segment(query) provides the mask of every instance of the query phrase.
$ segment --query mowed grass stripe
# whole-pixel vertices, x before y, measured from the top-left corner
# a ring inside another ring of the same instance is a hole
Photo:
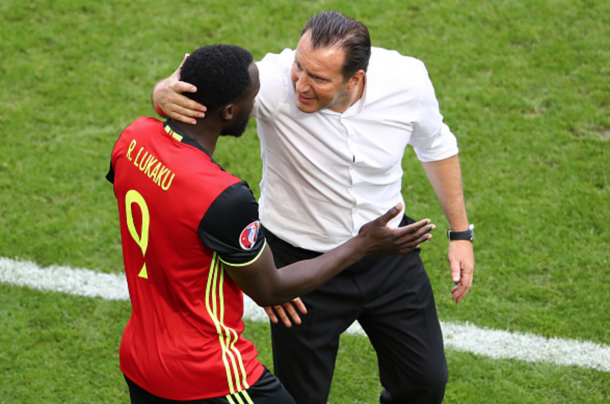
[[[513,359],[531,362],[548,362],[563,366],[576,366],[610,372],[610,347],[590,342],[553,338],[546,338],[530,334],[478,328],[474,325],[442,322],[443,333],[446,347],[459,351],[468,352],[497,359]],[[59,292],[88,297],[97,297],[110,300],[129,300],[129,295],[125,275],[105,274],[86,269],[79,269],[63,266],[54,266],[43,268],[32,262],[24,262],[0,257],[0,282],[18,286],[24,286],[40,290]],[[253,302],[249,297],[245,295],[245,318],[255,321],[265,321],[267,317],[264,311]],[[364,335],[364,330],[355,322],[348,330],[349,334]]]

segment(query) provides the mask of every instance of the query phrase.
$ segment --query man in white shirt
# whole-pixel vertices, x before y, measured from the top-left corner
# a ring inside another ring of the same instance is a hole
[[[261,87],[253,113],[257,120],[263,163],[260,205],[262,223],[279,267],[326,252],[358,233],[359,228],[401,201],[402,159],[406,145],[411,145],[422,163],[451,227],[448,257],[453,283],[453,299],[459,303],[471,288],[474,267],[472,227],[466,216],[456,138],[443,121],[430,79],[422,61],[380,48],[372,48],[368,31],[364,24],[335,12],[325,11],[314,16],[305,26],[296,50],[266,55],[259,64]],[[377,353],[382,386],[381,403],[441,403],[444,395],[447,373],[442,337],[431,287],[418,251],[405,256],[381,256],[364,259],[314,292],[302,297],[309,312],[298,327],[272,326],[275,373],[299,403],[325,403],[330,389],[340,334],[356,320],[362,325]],[[153,104],[157,111],[189,124],[204,114],[205,108],[178,94],[197,90],[178,80],[179,71],[158,84],[153,92]],[[392,221],[389,226],[399,226],[414,222],[404,215]],[[284,310],[278,306],[278,313],[285,318]],[[291,305],[284,305],[295,318]]]

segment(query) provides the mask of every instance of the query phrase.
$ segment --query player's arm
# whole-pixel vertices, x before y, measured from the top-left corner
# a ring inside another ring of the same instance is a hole
[[[225,264],[228,273],[244,292],[250,296],[260,306],[271,306],[284,303],[298,296],[309,293],[349,266],[357,262],[367,255],[390,254],[406,254],[417,248],[424,242],[432,237],[429,232],[436,227],[427,219],[404,227],[394,228],[388,227],[387,223],[401,212],[401,206],[396,206],[375,220],[364,225],[357,236],[327,253],[313,259],[301,261],[279,269],[275,267],[270,247],[266,245],[260,256],[256,261],[243,266]]]
[[[458,155],[446,159],[422,163],[431,184],[443,209],[445,215],[453,232],[468,231],[469,225],[464,201],[461,172]],[[466,296],[472,286],[474,265],[473,243],[468,240],[455,240],[450,242],[448,250],[448,258],[452,280],[456,285],[452,290],[453,299],[458,303]]]
[[[180,68],[189,55],[187,54],[178,68],[172,75],[156,84],[151,95],[151,100],[153,107],[158,114],[163,117],[168,117],[189,124],[196,125],[196,118],[203,118],[205,115],[206,107],[181,94],[185,92],[195,93],[198,89],[191,84],[180,81]]]

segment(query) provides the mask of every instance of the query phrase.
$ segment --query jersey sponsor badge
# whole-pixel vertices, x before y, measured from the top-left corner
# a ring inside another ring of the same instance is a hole
[[[245,250],[250,250],[255,244],[257,240],[260,227],[260,221],[255,221],[248,225],[242,232],[240,236],[240,243],[241,247]]]

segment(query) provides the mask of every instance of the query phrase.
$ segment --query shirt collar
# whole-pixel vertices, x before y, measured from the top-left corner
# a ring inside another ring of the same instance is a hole
[[[194,139],[186,134],[174,125],[170,118],[164,122],[164,128],[167,134],[171,136],[178,141],[196,148],[204,152],[211,160],[212,158],[209,152]]]

